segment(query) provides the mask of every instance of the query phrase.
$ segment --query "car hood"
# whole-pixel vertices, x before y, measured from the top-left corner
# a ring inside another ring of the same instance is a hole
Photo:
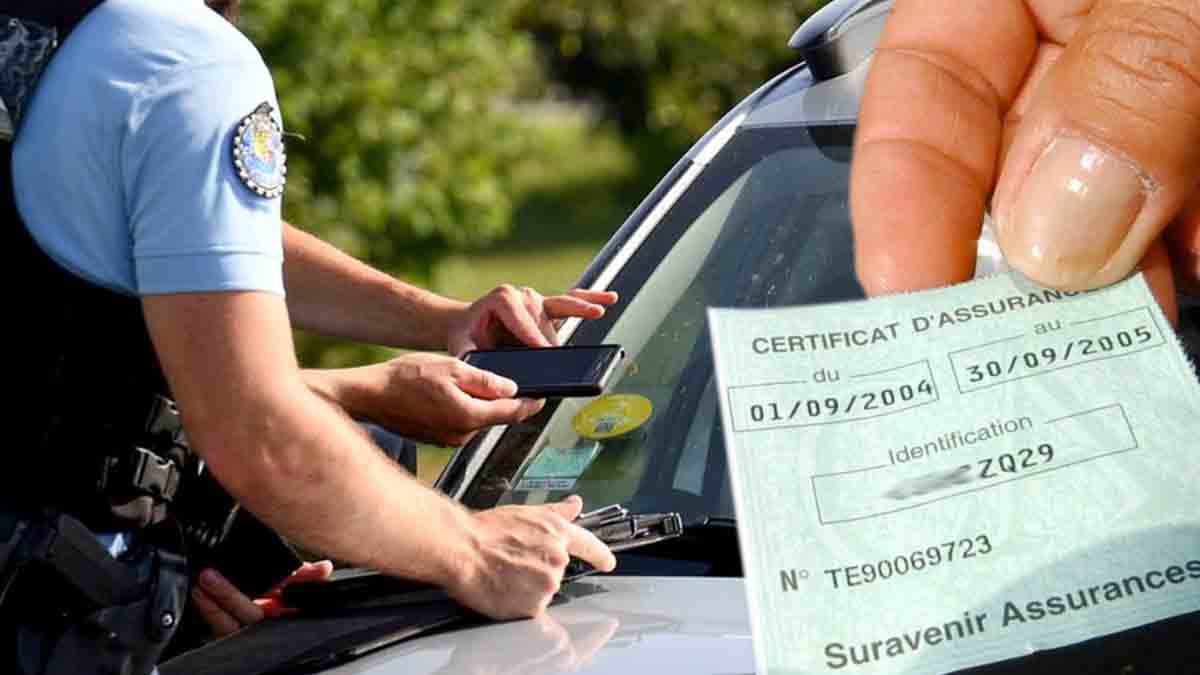
[[[593,577],[568,584],[559,600],[539,619],[503,622],[452,631],[408,641],[327,672],[331,675],[448,675],[517,673],[535,675],[574,673],[628,675],[669,672],[731,675],[754,672],[752,642],[742,579],[675,577]]]

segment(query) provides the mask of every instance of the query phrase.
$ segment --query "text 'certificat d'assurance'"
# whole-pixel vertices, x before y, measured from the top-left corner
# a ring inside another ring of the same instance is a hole
[[[942,672],[1022,656],[1200,609],[1200,450],[1200,387],[1171,329],[1140,276],[1097,292],[1069,293],[1042,288],[1010,273],[936,291],[822,306],[758,310],[712,309],[709,316],[759,668],[762,673],[863,673]]]

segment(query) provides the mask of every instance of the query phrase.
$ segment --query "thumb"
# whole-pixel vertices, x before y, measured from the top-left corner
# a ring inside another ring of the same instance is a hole
[[[1128,276],[1183,205],[1200,178],[1200,3],[1195,0],[1099,0],[1038,86],[1014,133],[993,201],[998,238],[1008,261],[1027,276],[1047,285],[1073,290],[1104,286]]]
[[[455,372],[455,381],[461,390],[473,397],[485,400],[491,400],[512,398],[519,388],[515,382],[507,378],[485,370],[460,362],[459,366]]]

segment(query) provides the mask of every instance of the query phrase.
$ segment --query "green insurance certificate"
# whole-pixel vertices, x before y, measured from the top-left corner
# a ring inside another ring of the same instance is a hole
[[[1069,293],[1042,288],[1013,273],[939,290],[852,303],[781,309],[711,309],[709,316],[759,673],[937,673],[1013,658],[1200,609],[1200,390],[1189,363],[1141,276],[1097,292]]]

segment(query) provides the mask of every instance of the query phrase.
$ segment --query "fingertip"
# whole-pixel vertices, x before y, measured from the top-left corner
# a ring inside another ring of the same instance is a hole
[[[619,299],[619,295],[616,291],[606,290],[594,290],[579,288],[571,290],[568,295],[594,303],[601,305],[611,305],[616,303]]]
[[[193,587],[190,595],[196,604],[203,607],[208,607],[212,605],[212,603],[207,594],[199,584],[198,586]]]
[[[575,546],[568,548],[571,554],[585,561],[597,570],[605,573],[613,571],[616,566],[616,559],[610,548],[592,532],[573,524],[572,527],[577,531],[578,537],[575,541]]]
[[[304,562],[301,567],[294,572],[290,576],[287,583],[298,582],[305,582],[322,581],[327,579],[332,575],[333,569],[333,565],[331,561],[325,560],[312,562],[313,561]]]
[[[516,382],[506,377],[496,375],[492,375],[492,388],[498,397],[505,398],[513,398],[517,393],[519,388]]]
[[[545,399],[523,399],[521,411],[520,410],[521,419],[525,419],[539,413],[544,407],[545,403]]]
[[[509,399],[514,397],[519,389],[516,382],[506,377],[484,370],[469,366],[473,369],[482,385],[482,391],[466,390],[470,394],[479,397],[490,399]]]
[[[553,505],[558,513],[569,521],[575,520],[581,512],[583,507],[583,499],[577,495],[572,495],[563,499],[558,503]]]
[[[210,590],[215,590],[220,588],[223,584],[227,583],[223,576],[214,569],[210,568],[204,570],[200,575],[198,580],[200,586]]]

